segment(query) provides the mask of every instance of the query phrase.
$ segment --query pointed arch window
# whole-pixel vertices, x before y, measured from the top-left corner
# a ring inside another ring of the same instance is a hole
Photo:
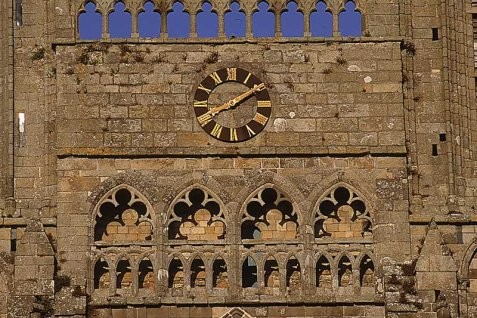
[[[204,1],[196,17],[197,21],[197,25],[196,30],[199,38],[214,38],[218,37],[218,17],[217,13],[213,9],[212,4],[208,1]]]
[[[161,24],[161,16],[157,9],[152,1],[147,1],[144,5],[144,9],[139,13],[138,18],[138,28],[139,36],[143,38],[156,38],[160,36],[161,28],[160,30]]]
[[[132,31],[132,18],[131,14],[127,9],[125,4],[123,1],[119,1],[114,4],[114,9],[109,15],[109,34],[111,38],[130,38]]]
[[[281,13],[281,27],[282,27],[281,31],[283,36],[288,37],[304,37],[304,16],[298,7],[298,3],[294,1],[290,1],[287,5],[285,10]]]
[[[344,186],[340,186],[330,191],[320,202],[315,217],[315,238],[329,237],[343,239],[353,239],[367,237],[371,236],[371,217],[364,201],[360,196],[350,189]]]
[[[339,17],[339,31],[342,36],[354,37],[358,37],[362,35],[362,18],[361,11],[357,10],[357,6],[355,2],[350,0],[345,3],[344,10],[340,12]]]
[[[277,240],[281,241],[288,240],[293,240],[297,238],[298,216],[292,203],[292,201],[279,191],[272,187],[265,187],[249,200],[246,206],[242,219],[241,233],[242,239]]]
[[[84,6],[84,10],[80,11],[78,19],[78,24],[79,38],[83,40],[96,40],[102,38],[102,16],[100,12],[98,12],[96,4],[92,1],[88,1]]]

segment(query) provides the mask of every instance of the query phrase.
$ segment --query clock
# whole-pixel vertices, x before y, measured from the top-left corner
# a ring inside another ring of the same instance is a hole
[[[219,140],[226,142],[241,142],[252,138],[261,132],[265,127],[271,115],[271,100],[265,84],[255,75],[248,71],[240,68],[230,67],[220,69],[210,74],[201,81],[195,92],[193,105],[196,117],[199,124],[206,133]]]

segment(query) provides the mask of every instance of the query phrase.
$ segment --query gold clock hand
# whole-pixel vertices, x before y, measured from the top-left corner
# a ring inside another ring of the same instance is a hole
[[[253,85],[255,86],[244,93],[230,100],[226,103],[220,106],[210,109],[207,113],[212,115],[213,116],[224,110],[226,110],[234,106],[241,101],[251,95],[257,91],[262,91],[265,87],[265,85],[266,84],[262,83],[258,85]]]

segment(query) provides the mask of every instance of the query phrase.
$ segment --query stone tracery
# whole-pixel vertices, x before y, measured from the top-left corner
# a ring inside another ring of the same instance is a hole
[[[354,192],[345,186],[341,186],[329,192],[325,198],[320,201],[315,217],[315,238],[329,237],[336,238],[360,238],[371,235],[371,217],[364,201]]]
[[[242,239],[282,240],[291,240],[296,239],[297,235],[298,220],[298,216],[291,201],[284,195],[274,188],[270,187],[262,189],[252,198],[248,202],[242,218],[241,235]]]
[[[224,213],[217,199],[205,190],[196,187],[188,191],[177,200],[169,217],[168,234],[168,239],[179,240],[197,241],[206,240],[220,240],[225,238],[226,231]]]

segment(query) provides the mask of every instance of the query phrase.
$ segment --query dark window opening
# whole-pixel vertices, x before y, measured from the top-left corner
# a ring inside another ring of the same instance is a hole
[[[432,156],[438,156],[438,151],[437,144],[432,144]]]
[[[340,287],[345,287],[350,286],[353,284],[352,279],[352,268],[351,263],[348,257],[347,256],[343,256],[340,260],[338,266],[338,282]]]
[[[94,269],[94,289],[108,289],[110,286],[111,280],[109,272],[109,268],[107,262],[103,259],[101,259],[96,262]]]
[[[227,268],[226,264],[224,260],[219,258],[214,261],[213,266],[213,287],[216,288],[227,288],[229,287],[228,280]]]
[[[432,40],[435,41],[439,40],[439,32],[438,28],[432,28]]]
[[[253,258],[249,257],[246,258],[242,266],[242,287],[245,288],[250,288],[250,287],[254,288],[258,287],[257,274],[257,267],[255,262]]]
[[[197,259],[194,259],[191,265],[191,287],[193,287],[202,288],[206,286],[206,278],[205,267],[204,262],[199,258],[195,258]]]
[[[149,259],[145,258],[147,259],[142,260],[139,265],[139,272],[138,287],[147,289],[154,290],[155,285],[153,268],[152,263]]]
[[[296,290],[300,288],[301,286],[301,270],[300,265],[297,259],[296,258],[292,258],[287,262],[286,275],[286,286],[292,289],[292,290]]]
[[[17,231],[16,229],[12,229],[11,232],[10,249],[13,252],[15,252],[17,247]]]
[[[326,257],[325,256],[321,256],[318,261],[317,263],[316,270],[316,286],[319,287],[324,287],[331,288],[332,284],[332,279],[330,263]]]
[[[279,269],[277,261],[275,259],[271,258],[271,259],[266,260],[264,268],[264,283],[265,287],[272,287],[279,288],[280,284],[280,280]]]
[[[23,9],[22,0],[16,0],[15,3],[15,15],[16,25],[18,26],[22,26],[23,24]]]
[[[132,287],[132,278],[131,267],[129,261],[126,259],[121,259],[118,263],[116,270],[117,275],[116,282],[116,288],[119,289],[127,289]]]
[[[445,142],[446,140],[446,133],[440,133],[439,135],[439,139],[441,142]]]
[[[375,270],[374,265],[370,257],[369,256],[365,256],[361,261],[360,266],[360,286],[365,287],[373,287],[374,285],[374,272]]]
[[[181,261],[179,259],[175,258],[170,263],[168,271],[168,287],[171,288],[183,288],[184,286],[184,276],[183,265]]]

